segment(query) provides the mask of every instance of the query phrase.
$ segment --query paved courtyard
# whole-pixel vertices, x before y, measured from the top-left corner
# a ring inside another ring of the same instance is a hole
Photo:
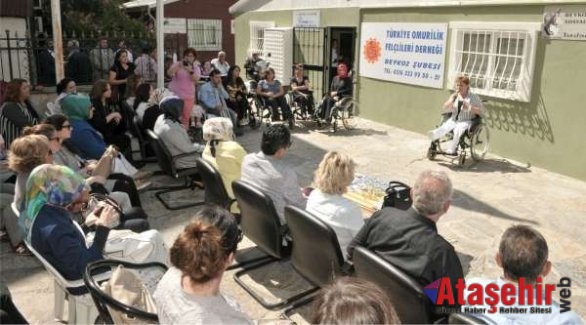
[[[528,224],[538,229],[548,241],[553,270],[545,281],[554,283],[563,275],[572,279],[571,307],[584,319],[586,315],[586,237],[582,234],[586,226],[586,183],[534,167],[529,168],[502,158],[492,156],[482,162],[460,168],[447,159],[432,162],[423,158],[429,142],[423,135],[363,120],[357,130],[332,133],[322,130],[316,130],[314,126],[300,127],[293,132],[294,142],[288,158],[299,174],[301,185],[309,185],[315,170],[324,153],[330,150],[337,150],[351,154],[358,165],[356,172],[386,180],[397,180],[412,184],[423,169],[432,168],[448,171],[454,185],[453,205],[438,224],[439,233],[454,245],[460,257],[467,277],[497,277],[501,273],[494,260],[500,236],[507,227],[514,224]],[[52,281],[48,274],[33,257],[16,257],[4,241],[1,245],[1,271],[9,286],[16,304],[31,323],[52,323],[53,289]],[[303,279],[297,276],[289,263],[279,263],[254,272],[246,279],[269,297],[282,297],[310,286]],[[162,232],[169,246],[196,210],[167,211],[154,197],[154,192],[141,193],[142,204],[150,217],[151,225]],[[275,319],[279,313],[266,311],[232,280],[233,270],[224,275],[223,291],[239,300],[245,311],[254,319]],[[249,152],[259,150],[261,130],[249,131],[238,139]],[[177,200],[203,200],[202,191],[187,191],[174,195]],[[309,308],[303,308],[294,318],[298,321],[308,320]],[[156,184],[169,183],[168,178],[158,176],[153,178]],[[254,246],[245,240],[241,248]],[[147,169],[157,169],[153,164]]]

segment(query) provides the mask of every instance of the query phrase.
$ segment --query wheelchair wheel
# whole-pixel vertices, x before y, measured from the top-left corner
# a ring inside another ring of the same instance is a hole
[[[354,116],[354,103],[352,97],[342,98],[340,105],[339,103],[338,115],[341,119],[344,126],[347,130],[351,130],[356,128],[357,122]]]
[[[489,149],[489,131],[487,127],[480,123],[473,132],[471,136],[470,145],[470,149],[473,160],[478,161],[483,159],[487,153]]]

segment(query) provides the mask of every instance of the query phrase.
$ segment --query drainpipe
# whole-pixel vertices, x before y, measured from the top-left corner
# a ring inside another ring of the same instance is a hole
[[[163,29],[164,17],[164,0],[156,0],[156,31],[157,53],[158,66],[157,77],[157,88],[164,88],[164,67],[164,33]]]
[[[52,29],[55,61],[56,84],[65,77],[64,72],[64,57],[63,44],[61,22],[61,17],[60,0],[51,0]]]

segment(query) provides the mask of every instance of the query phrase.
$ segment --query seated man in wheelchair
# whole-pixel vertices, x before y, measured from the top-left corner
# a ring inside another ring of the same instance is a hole
[[[306,113],[313,115],[314,113],[314,103],[313,92],[311,88],[310,82],[308,77],[304,75],[304,69],[303,64],[300,63],[294,66],[294,76],[291,78],[290,83],[292,91],[292,98],[294,102],[298,103],[302,110],[302,114],[304,117]]]
[[[317,112],[317,117],[327,122],[331,122],[332,115],[331,117],[332,108],[337,102],[343,98],[352,96],[353,91],[353,87],[352,80],[348,75],[348,66],[344,63],[339,63],[337,67],[337,75],[332,81],[330,89],[330,93],[324,97]]]
[[[221,72],[214,68],[210,74],[210,81],[201,86],[198,92],[198,99],[200,104],[205,110],[206,114],[221,117],[226,117],[231,119],[234,128],[234,132],[237,136],[242,135],[242,131],[238,129],[237,116],[236,112],[229,108],[226,101],[229,100],[229,95],[222,83]]]
[[[262,71],[268,67],[269,63],[262,59],[259,52],[255,50],[252,52],[251,56],[246,59],[244,66],[246,73],[246,77],[251,80],[260,81],[262,76]]]
[[[284,96],[284,90],[280,81],[275,79],[275,71],[271,68],[265,69],[264,79],[259,82],[257,87],[256,92],[265,102],[266,106],[270,107],[271,111],[271,116],[273,121],[278,120],[279,115],[278,108],[281,108],[283,119],[288,121],[290,127],[294,127],[294,117],[288,104]]]
[[[432,141],[431,145],[431,149],[435,151],[437,144],[437,140],[451,131],[453,131],[453,138],[447,143],[446,155],[457,155],[457,150],[460,139],[465,132],[470,129],[473,124],[483,113],[483,104],[479,97],[469,91],[469,78],[465,76],[459,76],[456,80],[456,92],[450,96],[448,100],[443,105],[444,111],[450,115],[448,119],[440,126],[434,130],[429,132],[430,137]]]

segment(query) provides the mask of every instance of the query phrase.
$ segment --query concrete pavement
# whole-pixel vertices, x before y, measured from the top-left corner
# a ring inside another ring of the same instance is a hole
[[[447,159],[429,161],[424,158],[429,141],[423,135],[379,124],[371,121],[361,120],[356,131],[341,130],[334,134],[323,130],[317,130],[313,124],[301,125],[293,131],[294,143],[287,158],[299,174],[301,185],[309,185],[315,170],[324,153],[332,149],[351,154],[358,165],[356,172],[386,180],[399,180],[411,185],[422,170],[430,168],[448,171],[454,185],[453,205],[438,224],[439,233],[454,245],[460,257],[467,277],[497,277],[501,273],[494,260],[501,234],[510,225],[522,223],[532,225],[541,232],[548,241],[553,272],[545,281],[554,283],[563,275],[572,279],[572,309],[585,318],[586,312],[586,237],[581,234],[586,227],[586,183],[538,168],[524,166],[499,157],[490,156],[485,161],[460,168]],[[12,253],[7,243],[1,243],[1,274],[7,281],[16,304],[31,323],[52,323],[53,290],[51,278],[33,257],[18,257]],[[307,282],[295,274],[289,263],[280,263],[252,273],[247,281],[258,282],[257,289],[277,297],[308,287]],[[141,197],[153,227],[161,231],[170,245],[196,210],[167,211],[155,198],[153,192],[142,192]],[[239,300],[246,312],[255,319],[275,319],[279,313],[266,311],[234,282],[231,271],[224,274],[223,291]],[[259,150],[261,129],[248,132],[237,139],[250,152]],[[178,200],[203,199],[202,191],[183,191],[173,196]],[[308,319],[309,308],[304,308],[295,320]],[[158,184],[169,183],[168,178],[157,176],[152,179]],[[246,239],[240,249],[253,245]],[[153,164],[145,169],[157,169]]]

